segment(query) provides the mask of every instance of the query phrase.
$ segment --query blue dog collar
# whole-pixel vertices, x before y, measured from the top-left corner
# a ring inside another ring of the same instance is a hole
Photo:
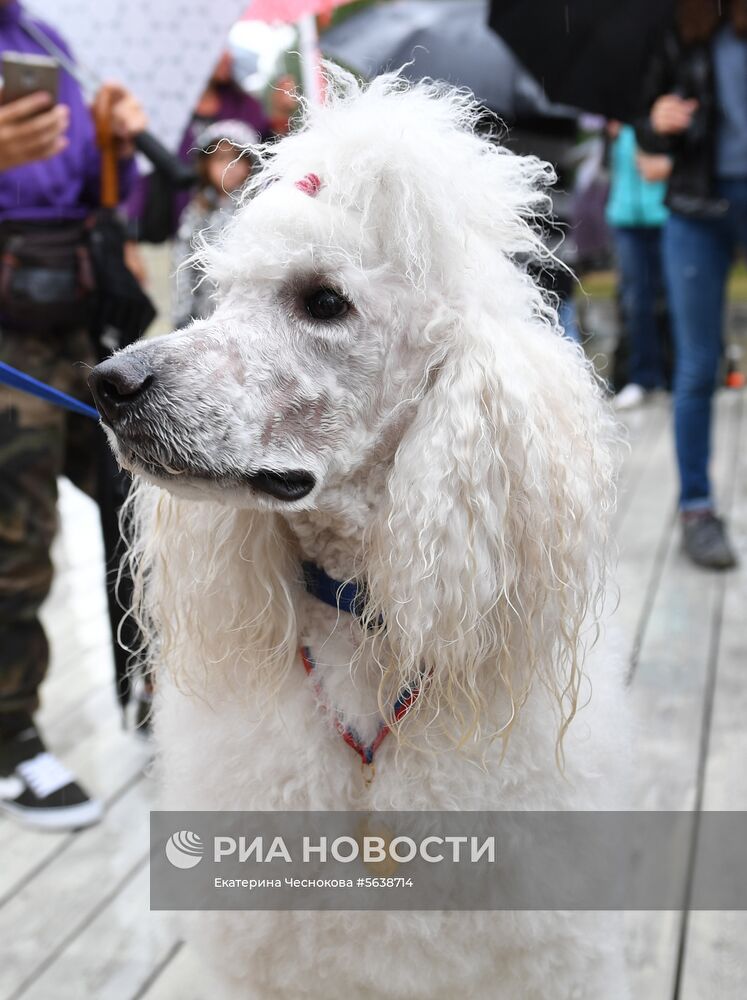
[[[309,561],[304,561],[302,565],[305,587],[308,593],[324,603],[339,610],[358,617],[363,613],[366,597],[365,587],[356,582],[343,583],[331,577],[318,565]]]

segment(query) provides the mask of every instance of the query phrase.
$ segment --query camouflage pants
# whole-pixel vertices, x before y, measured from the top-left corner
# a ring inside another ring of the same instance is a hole
[[[57,527],[57,476],[64,474],[93,497],[96,489],[98,438],[101,433],[95,422],[63,410],[27,394],[0,386],[0,713],[21,710],[32,712],[38,707],[38,688],[47,671],[48,643],[37,614],[53,580],[50,549]],[[42,336],[1,330],[0,335],[0,359],[17,368],[72,395],[89,401],[86,379],[90,364],[95,363],[93,348],[86,331],[56,332]]]

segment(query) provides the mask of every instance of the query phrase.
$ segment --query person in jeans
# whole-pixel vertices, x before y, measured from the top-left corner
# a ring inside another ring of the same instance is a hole
[[[711,449],[713,398],[721,359],[726,281],[738,248],[747,248],[747,0],[679,0],[676,30],[666,37],[652,61],[644,89],[648,114],[637,126],[638,144],[646,151],[671,155],[672,169],[666,200],[670,213],[664,232],[664,261],[675,344],[674,411],[684,549],[695,564],[725,570],[737,562],[723,520],[717,516],[709,470]]]
[[[102,804],[88,796],[72,774],[46,748],[33,720],[48,662],[48,643],[37,614],[53,580],[49,550],[57,527],[56,480],[63,472],[89,493],[95,490],[96,425],[31,396],[0,387],[0,809],[28,825],[50,829],[78,828],[99,820]],[[58,289],[61,276],[74,272],[81,252],[75,241],[98,202],[100,186],[100,161],[91,114],[73,77],[61,70],[58,104],[41,92],[0,106],[0,247],[4,281],[0,282],[0,360],[69,393],[88,400],[85,362],[96,363],[94,344],[78,311],[50,297],[49,289]],[[126,191],[136,176],[131,138],[147,124],[139,103],[122,87],[107,84],[113,108],[111,122],[120,154],[120,182]],[[27,33],[22,7],[12,0],[0,0],[0,50],[44,54],[44,49]],[[65,247],[65,269],[54,270],[55,261],[31,265],[30,245],[43,255],[52,244]],[[64,41],[48,26],[33,22],[64,50]],[[37,290],[42,279],[48,282],[43,297]]]
[[[628,382],[614,398],[615,409],[625,410],[640,406],[649,392],[666,386],[666,372],[656,313],[657,296],[663,285],[661,235],[667,212],[664,202],[666,187],[664,182],[672,165],[667,157],[639,154],[633,128],[610,123],[609,129],[614,138],[611,150],[611,184],[605,215],[613,235],[620,278],[622,306],[629,340]]]

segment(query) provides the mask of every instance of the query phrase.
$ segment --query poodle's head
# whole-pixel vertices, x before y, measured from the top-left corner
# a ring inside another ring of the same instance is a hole
[[[263,528],[279,514],[324,507],[345,494],[345,484],[378,469],[377,490],[362,546],[371,622],[386,622],[387,657],[382,680],[382,706],[427,665],[432,677],[416,709],[437,716],[449,705],[458,738],[482,728],[485,707],[502,684],[518,706],[538,672],[571,717],[578,697],[578,634],[601,585],[607,513],[612,503],[610,425],[597,385],[579,350],[559,335],[555,315],[528,274],[527,263],[544,253],[538,226],[553,171],[536,159],[518,157],[476,132],[477,110],[463,94],[431,85],[407,86],[395,77],[380,78],[365,89],[338,75],[326,106],[310,111],[305,128],[266,151],[264,165],[224,234],[200,249],[207,277],[217,285],[215,314],[175,334],[128,348],[98,368],[93,385],[121,463],[173,494],[217,501],[224,521],[204,547],[207,564],[225,573],[216,552],[251,544],[261,601],[276,613],[246,621],[246,600],[235,599],[235,620],[225,627],[233,645],[243,629],[242,648],[284,648],[293,656],[292,587],[281,579],[280,559],[259,548]],[[179,514],[164,552],[175,562],[180,544],[191,567],[209,520],[178,500]],[[244,516],[240,538],[226,526]],[[234,588],[247,587],[243,568]],[[180,541],[191,518],[190,541]],[[165,561],[162,577],[174,579]]]
[[[391,454],[416,407],[457,352],[470,352],[480,339],[486,306],[505,324],[508,339],[540,304],[514,262],[517,254],[536,248],[539,241],[525,219],[542,207],[548,169],[537,161],[517,158],[471,133],[472,106],[461,96],[424,87],[408,89],[394,79],[381,79],[367,90],[333,96],[329,106],[310,115],[306,129],[266,151],[266,164],[246,195],[245,203],[217,242],[204,242],[201,256],[208,280],[216,285],[215,314],[167,337],[133,345],[101,365],[92,378],[92,387],[119,458],[125,466],[177,494],[243,506],[288,510],[311,508],[385,449]],[[502,350],[498,337],[485,346],[490,354]]]

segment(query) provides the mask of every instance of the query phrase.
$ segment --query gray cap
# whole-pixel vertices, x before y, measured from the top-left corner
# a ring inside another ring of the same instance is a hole
[[[230,119],[216,121],[205,128],[197,137],[195,143],[195,152],[199,155],[208,154],[218,147],[223,140],[239,150],[259,142],[260,136],[254,128],[239,120]]]

